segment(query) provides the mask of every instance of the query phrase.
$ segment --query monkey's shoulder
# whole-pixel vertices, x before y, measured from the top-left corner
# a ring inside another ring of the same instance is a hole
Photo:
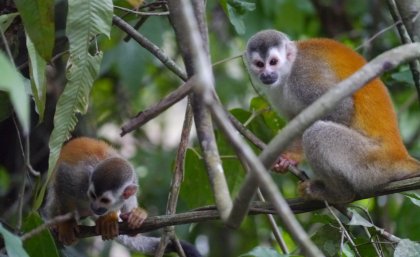
[[[116,151],[109,145],[103,141],[91,138],[85,137],[79,137],[81,138],[76,138],[70,141],[63,146],[59,158],[59,162],[64,162],[70,164],[74,164],[85,161],[91,159],[103,160],[115,155],[116,155]]]

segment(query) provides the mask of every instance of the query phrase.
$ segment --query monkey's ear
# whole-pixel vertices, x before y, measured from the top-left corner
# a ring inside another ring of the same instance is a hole
[[[124,189],[123,194],[122,193],[124,199],[127,199],[133,195],[135,195],[137,191],[138,186],[134,184],[130,184],[132,185],[129,185]]]

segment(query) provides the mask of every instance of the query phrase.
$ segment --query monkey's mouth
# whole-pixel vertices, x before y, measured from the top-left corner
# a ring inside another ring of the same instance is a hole
[[[107,208],[102,208],[104,207],[95,208],[91,203],[91,209],[94,214],[100,216],[104,215],[108,210]]]
[[[275,73],[262,73],[259,78],[262,83],[266,85],[270,85],[276,83],[278,79],[278,75]]]

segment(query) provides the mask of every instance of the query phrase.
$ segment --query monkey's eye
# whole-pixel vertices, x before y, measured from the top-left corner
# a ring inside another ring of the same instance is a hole
[[[274,58],[270,60],[269,64],[272,66],[276,65],[278,63],[278,59]]]
[[[96,199],[96,195],[91,191],[90,190],[89,195],[91,198],[92,199]]]
[[[106,198],[103,198],[99,201],[104,204],[109,204],[110,203],[110,199]]]
[[[261,61],[255,61],[254,64],[256,66],[259,68],[263,68],[264,67],[264,63]]]

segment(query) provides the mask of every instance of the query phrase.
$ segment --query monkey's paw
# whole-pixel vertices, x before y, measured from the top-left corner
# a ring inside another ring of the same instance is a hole
[[[287,172],[289,165],[296,166],[297,166],[298,162],[299,161],[294,160],[287,154],[281,154],[274,165],[273,165],[272,169],[274,172],[283,173]]]
[[[96,233],[97,233],[101,235],[103,240],[110,240],[114,238],[119,235],[118,220],[118,216],[116,212],[111,212],[107,214],[98,218],[95,223],[96,223],[96,229],[95,227]]]
[[[69,245],[74,244],[78,240],[76,236],[76,235],[79,231],[78,226],[76,220],[73,219],[57,224],[56,227],[58,235],[58,240],[65,245]]]
[[[120,217],[123,220],[127,222],[128,226],[130,229],[134,229],[139,228],[147,217],[148,215],[146,211],[144,209],[140,208],[136,207],[138,208],[134,208],[131,212],[121,214]]]

